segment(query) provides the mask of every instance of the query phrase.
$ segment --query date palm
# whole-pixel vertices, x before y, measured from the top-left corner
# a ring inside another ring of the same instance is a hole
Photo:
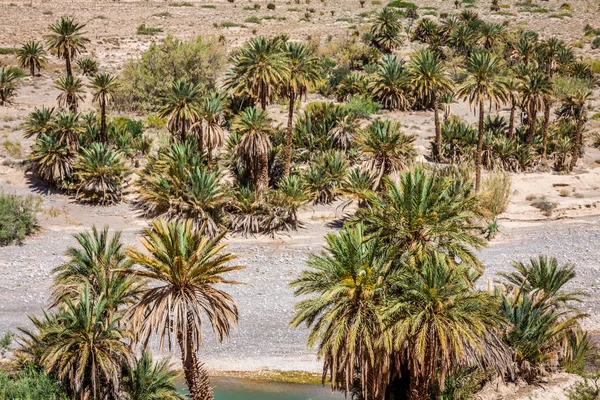
[[[304,44],[295,42],[285,42],[284,49],[287,55],[288,69],[289,71],[287,75],[283,90],[289,101],[288,112],[288,119],[284,150],[284,176],[288,176],[290,171],[293,133],[293,119],[295,102],[305,96],[309,87],[315,85],[320,79],[321,66],[318,58],[310,47]]]
[[[61,92],[57,98],[59,107],[63,108],[67,108],[73,113],[77,113],[78,105],[84,99],[83,90],[83,85],[81,79],[68,74],[66,77],[59,78],[55,83],[55,88],[59,89]]]
[[[200,87],[181,79],[173,82],[167,93],[162,100],[163,104],[158,111],[159,118],[168,118],[167,126],[172,135],[172,139],[178,137],[180,141],[185,141],[186,135],[192,125],[198,121],[200,110],[199,104],[201,92]]]
[[[400,17],[398,12],[392,7],[385,7],[376,14],[374,23],[371,28],[371,32],[375,46],[385,53],[390,53],[402,43]]]
[[[30,74],[33,78],[35,75],[35,71],[37,70],[39,75],[41,70],[46,64],[46,52],[43,47],[42,43],[32,40],[24,44],[17,52],[17,56],[20,68],[29,68]]]
[[[41,109],[35,108],[33,112],[28,115],[25,121],[24,137],[29,138],[34,137],[38,137],[49,132],[53,128],[54,116],[54,108],[47,108],[43,105]]]
[[[415,137],[411,135],[407,135],[402,132],[399,122],[394,121],[377,119],[362,132],[357,141],[359,149],[367,157],[367,168],[375,177],[375,190],[379,189],[384,177],[407,168],[417,155],[414,146]]]
[[[195,230],[192,221],[178,222],[180,221],[166,222],[163,218],[153,221],[151,228],[146,229],[141,241],[145,251],[131,248],[128,255],[139,268],[132,273],[148,281],[148,285],[141,293],[141,299],[132,310],[133,326],[142,338],[148,339],[151,335],[157,335],[160,339],[160,347],[165,348],[165,340],[170,348],[174,338],[179,343],[185,378],[193,400],[205,400],[213,398],[208,376],[204,367],[197,357],[197,351],[203,341],[202,329],[207,319],[216,339],[219,343],[229,336],[231,328],[237,323],[238,317],[237,307],[232,297],[222,289],[223,285],[240,283],[224,276],[231,272],[242,269],[242,266],[224,265],[235,259],[234,255],[224,252],[225,246],[222,242],[225,232],[212,238],[206,235],[203,228]]]
[[[272,146],[270,138],[270,134],[272,130],[271,124],[271,120],[265,111],[254,107],[249,107],[234,118],[233,129],[240,137],[239,141],[236,147],[236,151],[239,157],[246,159],[251,167],[251,174],[254,180],[256,196],[258,200],[261,200],[269,185],[268,166],[268,156]]]
[[[58,135],[57,138],[60,144],[69,148],[73,152],[78,151],[80,144],[80,136],[85,133],[85,129],[80,120],[80,114],[77,114],[69,112],[58,112],[53,123],[53,131]]]
[[[273,100],[289,78],[290,67],[286,53],[284,49],[283,42],[280,38],[268,39],[264,37],[255,37],[247,42],[244,46],[231,60],[233,67],[227,72],[225,87],[232,90],[234,95],[243,96],[248,96],[258,102],[263,110]]]
[[[520,83],[519,88],[524,106],[526,107],[528,115],[527,119],[529,126],[527,136],[527,143],[531,145],[535,133],[535,129],[537,121],[537,113],[544,105],[546,97],[551,95],[552,86],[551,82],[543,72],[533,72],[523,77]]]
[[[100,106],[100,137],[103,143],[107,144],[108,140],[106,131],[107,127],[106,118],[107,120],[106,109],[108,104],[112,101],[113,95],[117,87],[116,77],[107,73],[100,73],[95,75],[94,75],[90,83],[90,87],[93,91],[93,96],[92,101]]]
[[[373,79],[367,84],[372,93],[387,110],[406,110],[409,106],[409,101],[407,95],[409,81],[407,77],[406,71],[403,60],[399,60],[395,55],[386,55],[379,64],[378,70],[374,75]]]
[[[489,103],[490,108],[494,105],[497,107],[501,104],[506,102],[508,97],[508,90],[506,81],[501,75],[501,63],[499,58],[492,54],[486,51],[473,51],[467,61],[467,80],[457,89],[457,96],[468,101],[472,108],[478,108],[478,115],[479,119],[478,130],[478,139],[476,153],[476,172],[475,189],[479,191],[481,184],[481,173],[484,131],[485,103]]]
[[[146,350],[142,352],[141,357],[131,364],[126,364],[123,369],[122,378],[122,391],[127,394],[129,400],[184,400],[184,397],[177,392],[174,381],[178,375],[176,371],[171,366],[168,359],[163,359],[153,364],[152,355]]]
[[[12,68],[2,67],[0,70],[0,106],[8,105],[12,103],[12,99],[16,94],[17,84],[20,77],[16,70]]]
[[[58,57],[65,60],[67,76],[72,76],[72,61],[76,58],[78,54],[85,50],[85,44],[89,42],[82,30],[86,25],[76,24],[73,19],[68,17],[62,16],[59,20],[49,26],[50,34],[46,35],[46,41],[50,51],[56,53]]]
[[[432,104],[434,111],[435,139],[435,158],[442,159],[443,155],[441,147],[441,125],[439,115],[439,101],[441,94],[452,91],[452,84],[446,73],[443,61],[428,49],[422,49],[414,54],[409,63],[408,69],[410,82],[423,104]]]
[[[355,374],[359,372],[363,397],[380,399],[388,383],[385,379],[387,374],[386,367],[391,340],[380,311],[385,301],[386,278],[389,274],[391,261],[377,238],[370,239],[360,224],[356,228],[344,229],[337,234],[329,233],[325,239],[327,244],[322,254],[309,254],[308,266],[291,285],[295,290],[295,295],[306,298],[297,303],[291,325],[296,326],[305,323],[310,329],[308,344],[310,348],[318,344],[317,356],[324,361],[323,376],[329,375],[332,387],[350,392],[354,385]]]
[[[51,184],[60,184],[72,175],[74,162],[76,157],[72,150],[61,141],[58,132],[51,131],[41,135],[32,147],[32,151],[29,157],[31,161],[31,169],[34,175]]]
[[[108,312],[108,300],[100,296],[97,300],[93,298],[90,288],[85,285],[76,303],[68,300],[56,316],[56,325],[45,331],[43,340],[46,344],[41,361],[47,373],[55,374],[61,381],[67,382],[75,398],[99,400],[115,396],[120,385],[121,365],[132,360],[131,350],[126,341],[132,338],[130,333],[122,327],[121,314]]]
[[[217,92],[212,92],[202,99],[200,103],[198,121],[191,127],[197,133],[199,149],[201,153],[204,151],[204,145],[206,145],[206,152],[209,166],[212,165],[212,155],[215,150],[223,146],[225,131],[223,127],[224,120],[223,113],[223,101],[221,96]]]

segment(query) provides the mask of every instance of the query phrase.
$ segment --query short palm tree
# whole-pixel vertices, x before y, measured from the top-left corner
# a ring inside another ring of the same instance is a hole
[[[17,56],[20,68],[29,68],[30,74],[32,77],[35,76],[35,71],[37,70],[39,75],[41,70],[46,64],[46,52],[43,47],[43,44],[35,40],[31,40],[24,44],[17,52]]]
[[[56,325],[45,332],[43,340],[46,344],[41,361],[47,373],[55,374],[61,381],[67,382],[74,397],[99,400],[116,395],[120,386],[121,364],[130,362],[132,358],[131,350],[126,341],[132,338],[129,332],[122,327],[121,315],[107,312],[107,300],[102,297],[95,299],[91,295],[89,287],[85,286],[76,302],[67,301],[61,311],[56,316]]]
[[[284,150],[284,176],[288,176],[290,171],[293,133],[293,119],[295,102],[307,93],[308,87],[313,86],[321,79],[320,75],[321,67],[320,61],[315,55],[313,50],[307,45],[295,42],[285,42],[284,49],[287,55],[288,69],[289,70],[283,87],[283,91],[288,99],[289,103],[288,112],[288,119]]]
[[[194,123],[198,121],[199,115],[200,87],[181,79],[173,82],[167,93],[163,98],[163,104],[157,114],[162,118],[168,118],[167,127],[172,134],[172,138],[178,137],[180,141],[185,141],[186,134]]]
[[[385,301],[385,291],[392,258],[388,257],[377,238],[369,238],[360,224],[356,228],[342,230],[337,234],[327,234],[325,250],[320,254],[309,254],[308,267],[291,285],[295,290],[295,295],[304,297],[295,306],[295,315],[291,322],[293,327],[305,323],[311,328],[307,343],[311,347],[318,343],[317,355],[324,361],[324,373],[329,375],[333,388],[349,391],[354,387],[356,373],[360,374],[363,398],[380,398],[385,389],[391,339],[380,311]]]
[[[241,50],[231,58],[233,66],[227,73],[225,87],[232,90],[234,95],[251,97],[264,109],[276,96],[284,86],[289,76],[289,64],[282,40],[278,38],[270,39],[263,37],[255,37],[247,42]]]
[[[137,301],[137,291],[138,282],[134,277],[128,274],[132,264],[126,256],[122,241],[120,232],[110,235],[107,227],[100,231],[94,225],[91,230],[73,235],[79,246],[69,247],[66,252],[67,262],[53,269],[52,273],[55,275],[52,290],[52,306],[63,304],[68,300],[76,303],[83,288],[88,286],[92,301],[102,297],[107,301],[106,307],[111,312],[119,312],[123,306],[130,306]]]
[[[122,378],[122,391],[127,394],[129,400],[184,400],[184,397],[177,392],[174,381],[178,375],[176,371],[171,366],[168,359],[164,359],[153,364],[152,356],[146,349],[135,362],[131,364],[127,364],[123,367]]]
[[[77,113],[78,105],[81,100],[82,102],[84,98],[83,85],[81,79],[68,74],[66,77],[59,78],[55,83],[55,88],[59,89],[61,92],[57,98],[59,107],[64,108],[68,108],[73,113]]]
[[[384,107],[389,110],[403,110],[407,109],[410,103],[407,95],[409,82],[404,65],[404,61],[400,60],[394,55],[386,55],[379,64],[378,70],[374,75],[368,86],[372,93]]]
[[[479,191],[481,184],[481,174],[484,130],[485,106],[486,102],[497,107],[501,104],[506,102],[508,97],[508,90],[506,80],[500,75],[501,71],[501,66],[500,59],[494,55],[486,51],[474,51],[468,59],[466,71],[467,75],[467,80],[457,89],[457,96],[469,101],[471,107],[478,107],[479,120],[478,131],[478,138],[476,154],[476,172],[475,189]]]
[[[265,111],[254,107],[249,107],[238,115],[234,120],[233,129],[240,137],[236,150],[240,158],[248,160],[251,167],[251,173],[254,180],[257,199],[261,200],[269,185],[268,166],[268,157],[271,146],[270,134],[272,130],[271,124],[271,120]]]
[[[47,108],[43,105],[41,109],[35,108],[27,117],[25,123],[24,137],[29,138],[34,137],[38,137],[49,132],[53,128],[54,116],[54,108]]]
[[[80,141],[80,136],[85,133],[85,129],[80,120],[80,114],[77,114],[69,112],[58,112],[53,123],[53,131],[57,136],[57,140],[63,145],[75,152],[79,149]]]
[[[94,75],[90,83],[90,86],[93,91],[93,97],[92,101],[100,106],[100,137],[103,143],[107,144],[108,140],[106,130],[107,126],[106,117],[106,109],[108,104],[112,101],[113,95],[117,87],[116,77],[107,73],[101,73]]]
[[[375,177],[375,190],[379,189],[384,177],[407,168],[417,155],[414,146],[415,137],[411,135],[407,135],[402,132],[400,125],[397,121],[383,120],[378,119],[361,132],[357,140],[358,146],[367,159],[367,167]]]
[[[535,129],[537,121],[537,113],[544,105],[546,97],[550,96],[551,92],[552,84],[544,73],[540,72],[532,72],[523,77],[520,83],[519,88],[524,107],[527,109],[527,118],[529,126],[527,137],[527,143],[531,144],[535,133]]]
[[[400,16],[398,12],[392,7],[384,7],[381,11],[376,14],[374,23],[371,28],[371,32],[374,44],[381,50],[386,53],[390,53],[402,43]]]
[[[493,48],[496,43],[502,42],[505,36],[506,32],[506,27],[502,24],[485,22],[481,24],[479,29],[480,35],[480,39],[482,43],[484,48],[489,51]]]
[[[29,157],[31,161],[31,169],[34,175],[51,184],[59,185],[72,175],[73,169],[73,164],[76,158],[75,154],[61,141],[57,132],[51,132],[42,134],[36,141],[32,147],[32,151]]]
[[[0,70],[0,106],[8,105],[12,103],[12,99],[16,94],[18,80],[20,76],[14,68],[1,67]]]
[[[447,77],[443,61],[428,49],[423,49],[414,54],[409,63],[408,69],[410,82],[423,104],[432,104],[434,111],[435,137],[435,157],[440,159],[444,158],[441,147],[441,126],[439,116],[439,101],[441,94],[452,91],[452,85],[451,80]]]
[[[85,25],[78,24],[71,18],[63,16],[53,24],[48,27],[51,33],[46,36],[46,41],[50,51],[56,53],[58,57],[65,59],[67,76],[72,76],[72,60],[81,52],[85,49],[85,44],[89,42],[82,31]]]
[[[198,139],[199,149],[201,153],[204,151],[204,145],[206,145],[206,152],[209,166],[212,165],[212,155],[215,150],[223,146],[225,133],[223,126],[224,122],[223,111],[223,101],[221,96],[217,92],[212,92],[203,98],[199,107],[199,120],[191,127],[198,135]]]
[[[206,235],[203,229],[195,230],[192,221],[181,222],[158,219],[153,222],[151,228],[146,229],[142,241],[145,251],[130,248],[129,256],[139,268],[134,270],[134,274],[148,281],[148,286],[142,291],[140,300],[132,311],[134,327],[141,337],[146,339],[153,335],[159,335],[161,348],[167,342],[170,348],[174,336],[180,347],[185,378],[193,400],[205,400],[214,398],[207,373],[197,356],[197,351],[203,341],[202,329],[207,319],[219,343],[229,336],[232,327],[237,323],[238,311],[233,298],[222,289],[222,285],[239,283],[224,277],[231,272],[242,269],[242,266],[224,265],[236,258],[230,253],[223,252],[226,246],[222,243],[224,232],[213,238]]]

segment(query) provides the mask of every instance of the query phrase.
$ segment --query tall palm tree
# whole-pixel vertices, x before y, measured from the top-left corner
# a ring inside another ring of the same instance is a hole
[[[378,190],[384,177],[407,168],[416,156],[416,151],[414,147],[415,136],[404,134],[401,129],[400,124],[396,121],[377,119],[363,131],[357,140],[359,149],[367,158],[367,167],[375,177],[375,185],[374,190]]]
[[[172,135],[172,141],[178,136],[180,141],[185,141],[187,131],[189,131],[192,125],[198,120],[199,116],[200,87],[181,79],[173,82],[167,93],[163,98],[163,106],[159,109],[158,114],[161,118],[168,118],[167,126]]]
[[[87,286],[92,300],[103,298],[106,302],[107,309],[111,312],[116,312],[124,306],[130,306],[138,300],[136,292],[138,284],[137,280],[129,274],[132,263],[126,256],[122,242],[120,232],[110,235],[107,227],[99,232],[94,225],[91,230],[73,235],[79,246],[75,247],[69,247],[66,252],[68,260],[63,264],[53,269],[52,273],[55,275],[52,291],[52,306],[63,304],[66,300],[77,302],[78,297],[83,288]]]
[[[542,42],[539,47],[545,67],[545,74],[548,81],[552,84],[552,80],[558,59],[562,49],[566,48],[566,44],[561,40],[554,37]],[[550,117],[552,102],[552,98],[551,94],[546,94],[544,97],[544,110],[543,133],[542,157],[546,159],[548,135],[550,124]]]
[[[36,68],[39,74],[42,67],[46,66],[46,52],[43,47],[42,43],[32,40],[24,44],[17,52],[17,56],[20,68],[29,68],[31,77],[35,76]]]
[[[55,374],[62,382],[68,382],[74,397],[98,400],[115,396],[120,386],[120,376],[121,364],[130,362],[132,358],[131,350],[125,341],[132,338],[130,333],[122,327],[121,314],[108,312],[108,301],[101,296],[96,299],[92,296],[89,286],[85,285],[76,303],[67,299],[64,307],[56,316],[56,325],[44,333],[43,340],[46,344],[41,361],[47,373]]]
[[[514,137],[515,129],[515,116],[518,104],[520,100],[519,93],[519,81],[510,74],[506,81],[506,85],[508,96],[508,100],[510,104],[509,124],[507,131],[507,136],[510,140]]]
[[[286,133],[284,151],[284,176],[288,176],[291,168],[291,158],[293,131],[293,119],[295,102],[307,93],[308,87],[316,84],[320,79],[321,65],[319,59],[314,55],[314,51],[308,46],[304,44],[295,42],[285,42],[284,49],[287,55],[288,68],[289,69],[283,90],[289,101],[287,130]]]
[[[147,339],[152,335],[158,335],[160,339],[160,347],[164,347],[166,340],[170,348],[174,335],[180,347],[185,378],[193,400],[205,400],[213,398],[207,372],[197,357],[197,350],[203,343],[202,328],[207,318],[218,341],[223,341],[229,334],[232,327],[237,323],[238,315],[237,307],[232,297],[221,289],[222,285],[240,283],[224,277],[229,273],[245,267],[224,265],[236,258],[233,254],[224,252],[225,245],[221,243],[225,232],[212,238],[205,234],[204,229],[195,230],[192,221],[179,222],[175,221],[167,223],[163,218],[153,221],[151,228],[146,229],[142,241],[145,251],[130,249],[128,255],[139,268],[132,273],[147,280],[149,284],[142,292],[140,300],[132,312],[134,327],[141,337]]]
[[[176,371],[172,368],[168,359],[164,359],[153,364],[152,355],[145,349],[135,363],[124,365],[122,376],[122,391],[126,393],[129,400],[184,400],[184,397],[177,392],[174,382],[178,375]]]
[[[1,67],[0,70],[0,106],[11,104],[12,100],[16,93],[17,85],[20,76],[14,68]]]
[[[84,98],[83,85],[81,79],[68,74],[66,77],[59,78],[55,83],[55,88],[62,90],[57,99],[59,107],[64,108],[68,108],[73,113],[77,113],[78,105],[81,100],[82,102]]]
[[[261,199],[267,189],[269,184],[268,167],[268,158],[271,145],[270,134],[272,130],[271,124],[271,120],[265,111],[254,107],[249,107],[234,118],[233,129],[240,136],[236,151],[241,158],[248,160],[251,167],[251,174],[254,180],[257,199]]]
[[[527,143],[531,144],[535,133],[535,129],[537,121],[537,113],[544,105],[546,97],[550,96],[552,88],[552,84],[544,73],[540,72],[533,72],[523,77],[520,83],[519,88],[523,100],[523,104],[526,108],[528,114],[527,119],[529,125],[527,137]]]
[[[85,50],[85,44],[89,42],[82,31],[85,25],[75,23],[73,19],[68,17],[62,16],[59,20],[49,26],[50,34],[46,35],[46,41],[48,46],[51,51],[56,53],[59,58],[65,58],[67,76],[72,76],[72,60],[80,53]]]
[[[410,81],[418,95],[422,99],[423,104],[432,104],[434,111],[435,137],[435,158],[442,159],[443,155],[441,145],[441,126],[439,116],[439,97],[444,93],[452,90],[452,85],[450,80],[446,75],[445,69],[443,61],[428,49],[423,49],[416,52],[410,60],[408,68]]]
[[[106,119],[106,109],[108,104],[112,101],[113,95],[118,85],[115,76],[107,73],[101,73],[94,75],[90,83],[90,86],[93,91],[93,102],[99,105],[100,109],[100,136],[103,143],[107,144],[108,140],[106,130],[107,126]]]
[[[471,107],[478,107],[479,120],[478,131],[478,138],[476,154],[476,172],[475,189],[479,191],[481,184],[482,152],[483,148],[485,105],[488,101],[491,109],[493,104],[497,107],[502,103],[506,102],[508,95],[508,91],[506,80],[500,75],[501,69],[500,59],[494,55],[486,51],[473,51],[468,59],[466,68],[467,78],[465,82],[458,88],[457,93],[458,96],[469,101]]]
[[[302,271],[301,276],[291,283],[296,296],[312,296],[298,302],[294,308],[296,313],[290,324],[294,327],[304,323],[311,328],[307,343],[311,347],[318,343],[317,355],[324,361],[324,373],[329,375],[332,387],[350,392],[354,385],[355,374],[359,372],[362,385],[361,389],[364,398],[380,398],[387,384],[387,361],[389,356],[391,338],[381,314],[381,308],[385,301],[385,290],[390,269],[391,260],[376,237],[370,240],[360,223],[356,228],[345,229],[336,234],[328,234],[325,239],[327,244],[322,254],[310,254],[307,264],[310,269]]]
[[[258,102],[263,110],[276,96],[288,79],[290,65],[281,38],[268,39],[264,37],[255,37],[248,41],[240,51],[231,58],[233,66],[227,73],[225,87],[231,89],[236,96],[248,96]]]
[[[201,100],[199,110],[199,120],[191,127],[198,135],[198,143],[200,152],[204,152],[204,146],[206,143],[206,152],[209,166],[212,166],[212,155],[214,150],[223,146],[225,132],[223,126],[224,121],[223,112],[223,101],[221,96],[215,92],[211,92]]]
[[[409,101],[407,97],[408,86],[409,82],[403,60],[399,60],[396,55],[385,55],[379,64],[378,69],[373,78],[368,84],[368,88],[372,91],[372,93],[380,102],[384,108],[391,110],[403,110],[407,109],[409,105]]]

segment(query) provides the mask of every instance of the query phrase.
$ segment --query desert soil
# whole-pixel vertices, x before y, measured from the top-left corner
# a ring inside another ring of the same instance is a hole
[[[266,10],[267,1],[191,0],[191,7],[156,1],[38,1],[0,0],[0,47],[15,47],[27,40],[42,38],[48,25],[61,15],[70,15],[84,23],[91,41],[88,51],[97,58],[104,69],[118,73],[125,60],[138,55],[154,41],[169,33],[184,39],[200,34],[222,36],[227,46],[232,49],[254,34],[287,33],[293,40],[317,39],[324,43],[330,38],[348,37],[352,25],[366,24],[369,18],[358,15],[382,7],[370,1],[361,9],[357,0],[287,1],[275,0],[276,10]],[[0,191],[38,195],[43,199],[42,230],[19,245],[0,248],[0,333],[29,325],[27,314],[39,314],[48,301],[52,269],[64,261],[64,251],[75,243],[72,234],[96,226],[109,226],[114,231],[122,231],[126,245],[136,246],[142,231],[149,223],[127,203],[102,208],[78,204],[65,195],[49,192],[31,183],[22,165],[32,141],[23,138],[21,125],[27,114],[40,105],[54,106],[57,92],[52,83],[62,72],[62,64],[54,58],[41,78],[25,78],[14,106],[0,108]],[[234,276],[247,284],[229,288],[240,309],[240,322],[227,343],[218,346],[207,336],[204,359],[214,371],[271,369],[320,371],[314,350],[306,348],[307,329],[288,327],[296,300],[288,285],[305,266],[306,254],[321,250],[325,234],[334,231],[341,216],[336,204],[329,207],[306,207],[301,216],[305,229],[275,238],[229,238],[229,250],[239,255],[237,262],[248,267]],[[555,255],[560,261],[576,264],[578,275],[570,287],[589,294],[581,308],[590,315],[585,321],[586,329],[600,331],[600,245],[600,169],[594,161],[600,158],[600,151],[589,146],[576,172],[569,175],[546,173],[514,174],[511,201],[508,211],[500,217],[500,233],[480,254],[487,270],[480,282],[482,289],[495,280],[498,272],[510,269],[511,262],[542,254]],[[599,50],[590,49],[590,38],[582,37],[585,24],[600,27],[600,13],[597,1],[572,1],[572,18],[551,18],[550,14],[558,12],[563,0],[541,1],[540,5],[550,10],[547,14],[526,13],[512,0],[506,0],[508,15],[490,15],[485,18],[540,31],[544,38],[555,34],[569,42],[583,41],[577,53],[584,58],[598,58]],[[417,146],[424,155],[433,132],[433,118],[430,112],[385,113],[381,116],[400,120],[407,132],[418,136]],[[558,206],[551,216],[545,216],[530,205],[532,196],[544,197]],[[454,12],[453,1],[430,0],[418,2],[421,7],[436,7],[438,12]],[[158,37],[137,36],[136,29],[141,23],[164,30]],[[453,112],[474,122],[474,115],[465,103],[453,104]],[[275,16],[256,25],[243,21],[250,16]],[[597,91],[590,102],[589,116],[600,110]],[[489,1],[479,0],[475,11],[489,15]],[[270,112],[283,122],[286,111],[272,106]],[[7,151],[6,140],[20,145],[20,151]],[[310,7],[315,10],[310,21],[299,21]],[[0,56],[0,64],[15,64],[13,56]],[[222,28],[222,22],[235,22],[246,27]],[[588,134],[598,130],[598,121],[589,121]],[[406,44],[400,52],[407,55],[416,45]],[[537,396],[527,389],[526,397],[542,398],[550,392]],[[261,4],[260,10],[250,10],[254,3]]]

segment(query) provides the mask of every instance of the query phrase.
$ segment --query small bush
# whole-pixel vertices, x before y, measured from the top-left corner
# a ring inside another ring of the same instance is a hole
[[[244,27],[244,25],[236,23],[229,21],[225,21],[221,23],[220,26],[225,28],[240,27]]]
[[[411,2],[404,1],[398,0],[394,0],[387,5],[390,7],[402,8],[411,9],[417,9],[418,7],[415,3]]]
[[[22,241],[27,236],[35,232],[40,228],[38,222],[36,214],[40,209],[41,201],[39,198],[31,196],[26,197],[10,194],[0,193],[0,245],[3,246]]]
[[[189,2],[175,2],[168,4],[173,7],[193,7],[194,5],[193,3]]]
[[[591,69],[593,73],[598,74],[600,74],[600,59],[596,60],[593,60],[590,64]]]
[[[481,205],[484,210],[494,217],[504,213],[507,209],[509,203],[511,188],[511,179],[509,173],[494,173],[484,180],[482,189],[482,198]]]
[[[97,61],[89,57],[86,57],[81,59],[77,61],[77,65],[83,75],[90,76],[91,76],[97,73],[99,69],[99,65]]]
[[[164,18],[168,18],[172,17],[172,14],[169,12],[162,12],[160,13],[154,14],[151,16],[155,17]]]
[[[205,4],[207,5],[203,5],[199,6],[202,8],[209,9],[216,9],[216,6],[211,4]]]
[[[594,38],[591,44],[592,49],[595,49],[600,48],[600,36],[598,36]]]
[[[136,34],[139,35],[155,35],[158,33],[164,32],[162,28],[158,28],[148,27],[144,24],[141,24],[137,29]]]
[[[599,376],[595,376],[593,377],[584,377],[584,380],[576,383],[567,389],[566,388],[565,394],[569,400],[595,400],[600,394]]]
[[[261,23],[261,19],[259,17],[253,16],[248,18],[243,22],[259,24]]]
[[[579,40],[580,41],[575,41],[571,42],[571,46],[578,48],[583,48],[585,44],[583,41]]]
[[[275,10],[276,9],[276,5],[273,3],[268,3],[267,5],[267,9],[271,10]]]
[[[20,142],[14,142],[9,140],[5,140],[3,144],[3,146],[9,156],[13,158],[20,158],[22,155],[22,147]]]
[[[16,48],[14,48],[0,47],[0,55],[7,55],[16,54],[18,49]]]
[[[558,203],[555,203],[548,201],[544,196],[540,198],[535,200],[531,203],[531,206],[536,208],[540,210],[543,214],[544,215],[548,217],[552,215],[553,211],[558,207]]]

